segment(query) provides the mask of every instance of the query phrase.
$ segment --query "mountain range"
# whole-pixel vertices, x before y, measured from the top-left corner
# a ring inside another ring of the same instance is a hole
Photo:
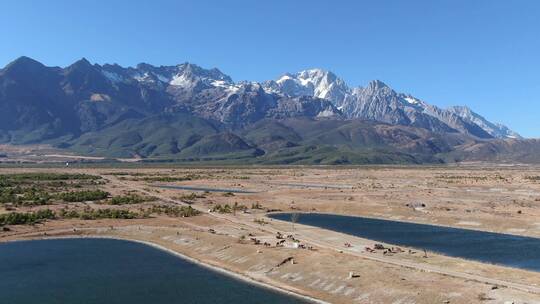
[[[116,64],[92,64],[84,58],[65,68],[49,67],[28,57],[20,57],[0,70],[0,142],[12,144],[50,143],[60,148],[87,155],[114,157],[135,157],[153,160],[195,161],[212,160],[248,163],[303,164],[418,163],[473,161],[537,162],[540,144],[537,140],[525,139],[504,125],[490,122],[464,105],[443,109],[407,94],[398,93],[381,81],[374,80],[364,87],[350,87],[332,72],[316,69],[284,74],[280,79],[261,82],[234,82],[231,77],[216,69],[206,69],[190,63],[158,67],[143,63],[133,67],[122,67]]]

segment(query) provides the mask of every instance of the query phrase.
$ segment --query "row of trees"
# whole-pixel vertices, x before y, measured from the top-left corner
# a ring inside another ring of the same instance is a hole
[[[212,212],[225,213],[234,213],[237,211],[245,211],[249,208],[246,206],[235,202],[234,205],[231,206],[228,204],[221,205],[221,204],[214,205],[212,209],[211,210]]]
[[[48,219],[52,219],[56,218],[56,214],[52,210],[47,209],[41,210],[35,212],[31,212],[23,213],[15,212],[4,214],[0,214],[0,226],[11,225],[33,224],[38,223],[44,220]]]
[[[51,197],[46,191],[39,189],[35,187],[23,188],[19,186],[14,187],[0,187],[0,204],[6,204],[11,203],[17,205],[29,205],[33,206],[38,205],[43,205],[47,204]]]
[[[198,175],[194,174],[186,174],[188,175],[180,176],[148,176],[140,178],[135,178],[131,180],[137,181],[154,182],[170,182],[189,181],[198,179],[202,178]]]
[[[34,224],[39,223],[45,220],[61,218],[72,219],[92,220],[99,219],[131,219],[144,217],[143,215],[132,211],[120,209],[91,209],[89,208],[81,211],[62,209],[57,213],[49,209],[46,209],[33,212],[13,212],[4,214],[0,214],[0,226],[11,225],[15,225]]]
[[[176,206],[160,205],[156,205],[151,207],[152,208],[145,210],[149,213],[160,214],[165,214],[172,217],[189,217],[199,215],[201,212],[195,209],[190,206]]]
[[[24,188],[17,186],[12,188],[0,188],[0,204],[6,204],[10,203],[19,206],[36,206],[49,204],[49,200],[61,200],[65,202],[99,201],[108,198],[110,194],[108,192],[100,190],[87,190],[63,192],[55,194],[50,194],[45,190],[34,187]],[[130,195],[116,196],[105,202],[108,204],[115,205],[136,204],[156,200],[156,197],[146,196],[142,196],[134,194],[128,194]]]
[[[86,174],[78,174],[56,173],[19,173],[15,174],[0,174],[0,186],[11,186],[15,184],[30,183],[40,181],[57,181],[64,180],[62,181],[73,180],[96,180],[101,179],[101,176],[92,175]]]
[[[82,211],[61,209],[59,212],[59,217],[71,219],[73,218],[85,220],[106,219],[131,219],[144,217],[141,214],[127,210],[123,209],[95,209],[87,208]]]
[[[114,197],[110,200],[106,202],[107,204],[116,205],[137,204],[150,201],[155,201],[156,199],[155,197],[149,196],[142,196],[135,194],[131,194],[127,195],[121,196],[116,196]]]
[[[101,200],[108,197],[110,193],[100,190],[88,190],[64,192],[54,194],[50,194],[45,190],[34,187],[24,188],[17,186],[10,188],[0,188],[0,204],[6,204],[10,203],[19,206],[30,206],[47,205],[50,201],[55,199],[67,202],[77,202]]]
[[[40,210],[35,212],[29,212],[23,213],[17,212],[13,212],[0,215],[0,226],[13,225],[36,224],[44,220],[61,218],[68,219],[94,220],[99,219],[125,219],[146,218],[153,214],[165,214],[172,217],[189,217],[199,215],[201,212],[189,206],[179,206],[157,205],[147,209],[140,209],[140,212],[136,212],[125,209],[98,209],[86,208],[83,210],[68,209],[64,208],[56,212],[49,209]]]

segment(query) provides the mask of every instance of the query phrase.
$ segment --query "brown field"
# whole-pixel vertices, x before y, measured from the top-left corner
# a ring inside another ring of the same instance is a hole
[[[151,242],[191,257],[205,264],[225,269],[267,284],[332,303],[540,303],[540,273],[485,264],[428,253],[427,259],[422,252],[411,254],[404,248],[405,252],[391,255],[383,255],[382,249],[372,253],[364,251],[366,246],[373,247],[374,241],[300,225],[293,232],[290,224],[266,218],[267,210],[336,213],[440,225],[540,237],[540,179],[540,167],[470,165],[463,167],[362,167],[340,168],[287,167],[281,168],[127,168],[1,168],[0,174],[27,172],[61,172],[100,175],[106,182],[98,187],[114,196],[130,193],[154,197],[158,200],[138,204],[105,207],[128,209],[135,211],[154,205],[190,205],[204,213],[198,216],[184,218],[159,215],[136,219],[101,219],[97,220],[63,219],[49,220],[36,225],[9,225],[9,231],[0,231],[0,241],[20,239],[66,236],[106,236]],[[69,203],[52,201],[52,205],[10,207],[19,213],[47,208],[57,210],[66,207],[76,210],[105,208],[103,204],[92,202]],[[157,188],[156,184],[248,190],[256,193],[237,193],[232,195]],[[291,234],[303,244],[315,250],[291,248],[292,242],[286,240],[285,247],[275,247],[277,232]],[[232,213],[209,212],[215,205],[246,206],[248,211],[238,210]],[[251,237],[271,245],[254,244]],[[0,204],[0,214],[9,212]],[[292,257],[295,262],[280,263]],[[358,277],[348,278],[350,271]],[[261,207],[253,210],[254,203]]]

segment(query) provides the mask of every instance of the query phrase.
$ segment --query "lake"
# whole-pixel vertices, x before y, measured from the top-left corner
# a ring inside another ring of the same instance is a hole
[[[540,271],[540,239],[536,238],[478,231],[473,230],[403,222],[388,220],[338,215],[310,213],[299,215],[298,223],[322,228],[395,245],[406,246],[440,253],[444,255],[536,271]],[[290,221],[291,215],[285,213],[268,215],[269,217],[281,220]]]
[[[153,247],[135,242],[107,239],[56,239],[52,240],[24,241],[0,243],[0,303],[16,304],[20,303],[61,304],[70,303],[147,304],[168,303],[307,303],[298,298],[247,283],[200,266]]]

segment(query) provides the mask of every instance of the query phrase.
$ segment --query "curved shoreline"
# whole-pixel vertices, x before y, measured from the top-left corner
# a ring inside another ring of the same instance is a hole
[[[172,255],[176,257],[218,273],[238,280],[248,284],[254,285],[265,289],[277,292],[313,303],[322,304],[331,304],[331,303],[305,295],[275,286],[271,284],[256,279],[246,274],[243,274],[215,266],[195,258],[186,255],[152,242],[135,239],[126,238],[111,236],[93,235],[89,235],[79,236],[80,235],[62,236],[40,237],[24,239],[20,239],[0,242],[0,244],[5,243],[39,240],[70,239],[109,239],[137,243],[151,247]]]
[[[412,224],[427,225],[436,227],[457,229],[474,231],[477,232],[482,232],[498,234],[502,234],[512,236],[524,237],[531,238],[540,238],[540,237],[536,236],[532,236],[523,234],[508,232],[501,232],[493,230],[484,230],[474,227],[461,227],[453,226],[449,224],[445,224],[426,222],[417,222],[412,220],[402,219],[393,219],[382,217],[371,216],[361,215],[352,215],[340,213],[333,212],[317,211],[301,211],[299,210],[295,212],[287,211],[277,211],[266,213],[264,216],[267,218],[275,220],[282,221],[282,220],[272,218],[271,215],[278,214],[289,214],[293,213],[306,214],[313,214],[332,215],[350,217],[362,218],[376,220],[392,221],[401,223]],[[308,226],[315,227],[317,226],[305,225]],[[290,221],[286,221],[284,222],[290,223]],[[325,229],[318,227],[316,228]]]
[[[348,232],[336,230],[330,228],[313,225],[297,222],[295,222],[295,225],[302,225],[308,227],[330,231],[336,233],[369,241],[382,243],[391,246],[395,246],[414,249],[420,251],[424,250],[432,254],[443,256],[447,258],[454,259],[466,262],[471,262],[510,269],[534,272],[540,272],[540,270],[529,268],[521,267],[509,264],[497,263],[484,260],[480,258],[470,258],[457,255],[451,255],[443,251],[428,249],[411,245],[394,243],[392,242],[369,238],[363,235],[358,235]],[[310,215],[329,215],[353,218],[394,222],[401,224],[411,224],[429,226],[437,228],[446,228],[473,232],[478,233],[494,234],[509,237],[516,237],[540,240],[540,238],[528,236],[495,232],[464,228],[449,226],[430,224],[426,224],[409,221],[403,221],[372,217],[352,215],[348,215],[325,212],[297,212],[295,213]],[[272,215],[289,214],[294,213],[281,211],[279,212],[266,213],[265,218],[290,224],[292,221],[272,217]]]
[[[449,270],[431,265],[425,265],[403,261],[394,260],[383,257],[374,256],[358,252],[354,252],[346,249],[340,249],[339,251],[347,252],[356,256],[375,261],[427,272],[431,272],[466,280],[469,280],[481,283],[504,287],[531,293],[540,294],[540,289],[537,284],[529,285],[523,284],[496,278],[492,278],[472,273]],[[474,260],[469,260],[458,257],[454,257],[446,256],[435,252],[431,252],[441,256],[466,262],[469,262],[504,268],[534,273],[534,271],[521,268],[485,263]],[[295,224],[307,227],[326,230],[335,233],[366,240],[368,239],[343,232],[300,223]],[[335,247],[313,239],[309,239],[308,241],[319,246],[338,251]],[[290,221],[272,218],[266,215],[265,218],[283,223],[290,224]],[[284,214],[291,213],[281,211],[269,214]],[[315,212],[321,214],[330,214],[332,213]],[[298,212],[306,214],[314,212]],[[387,243],[380,241],[385,244],[392,245]]]

